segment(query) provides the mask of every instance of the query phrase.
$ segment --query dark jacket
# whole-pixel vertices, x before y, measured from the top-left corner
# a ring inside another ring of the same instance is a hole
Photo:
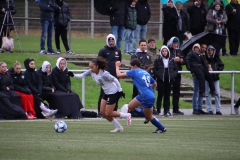
[[[152,60],[151,55],[146,52],[143,52],[139,50],[137,50],[136,53],[131,56],[131,60],[135,58],[137,58],[141,63],[141,68],[145,69],[150,66],[154,64],[153,63]]]
[[[54,12],[60,9],[59,8],[55,3],[54,0],[41,0],[39,4],[40,10],[40,17],[41,21],[54,21]]]
[[[200,7],[197,7],[197,6],[193,4],[190,6],[188,6],[187,11],[189,15],[190,27],[190,32],[191,30],[191,29],[195,29],[199,30],[199,28],[203,30],[204,30],[204,29],[206,25],[206,18],[207,12],[203,3],[201,3]]]
[[[151,17],[151,12],[149,4],[148,4],[147,0],[138,0],[135,7],[137,12],[137,24],[142,25],[146,25],[150,19]]]
[[[126,21],[125,25],[125,29],[128,29],[135,30],[137,25],[137,13],[135,7],[129,6],[128,9]]]
[[[12,16],[13,15],[17,13],[15,12],[17,12],[14,4],[13,1],[9,1],[9,8]],[[7,2],[4,0],[2,0],[0,3],[0,9],[4,8],[7,9],[8,7],[8,2]],[[6,12],[1,12],[0,10],[0,19],[4,19],[5,15]],[[8,19],[11,21],[11,18]]]
[[[37,71],[40,77],[41,77],[42,83],[42,91],[45,92],[52,92],[52,89],[55,89],[54,85],[53,87],[52,77],[51,75],[47,75],[47,73],[42,71],[42,67],[37,70]]]
[[[177,35],[177,30],[178,32],[177,28],[178,22],[178,14],[175,7],[171,7],[165,6],[167,7],[163,7],[162,9],[164,17],[163,26],[163,37],[165,38],[169,37],[170,33],[172,35]]]
[[[24,76],[26,80],[28,86],[33,94],[35,94],[40,95],[42,92],[42,83],[41,79],[39,75],[35,70],[36,69],[29,68],[29,63],[31,62],[31,58],[30,60],[29,58],[24,61],[24,65],[26,69],[24,73]]]
[[[59,2],[59,0],[56,1],[57,5],[62,9],[60,10],[56,10],[55,13],[55,25],[67,26],[69,21],[70,21],[70,17],[71,17],[69,8],[68,4],[64,2],[62,3]]]
[[[109,5],[107,9],[110,16],[110,25],[113,26],[125,26],[126,18],[128,3],[125,1],[121,1],[117,0],[119,1],[112,0]]]
[[[208,46],[209,49],[210,47],[214,49],[214,54],[211,56],[207,53],[206,59],[208,64],[210,64],[213,71],[223,71],[224,67],[224,65],[219,56],[219,54],[216,54],[216,51],[214,47],[212,46]],[[219,76],[219,74],[215,73],[217,74],[211,74],[213,81],[216,81],[220,79]]]
[[[228,17],[227,25],[228,29],[230,29],[236,31],[240,31],[240,4],[235,4],[232,3],[228,4],[225,8],[226,13]],[[236,12],[234,13],[232,12],[234,8],[235,10],[236,8]]]
[[[182,19],[182,31],[183,33],[187,31],[189,31],[189,20],[188,16],[186,12],[182,10],[180,10],[180,15]]]
[[[189,71],[192,71],[192,68],[195,67],[202,67],[208,70],[208,68],[205,62],[205,61],[199,52],[190,51],[187,55],[186,58],[186,66]]]
[[[63,71],[62,71],[57,67],[55,67],[52,71],[51,77],[52,75],[53,84],[56,88],[56,90],[60,90],[61,91],[66,92],[70,91],[71,93],[71,83],[69,75],[66,73],[68,73],[68,69],[67,68]]]
[[[26,79],[25,78],[23,74],[23,72],[18,73],[20,74],[14,73],[14,69],[12,68],[8,70],[8,72],[11,76],[13,84],[14,90],[17,91],[27,94],[31,94],[31,91],[27,85]]]
[[[181,50],[180,49],[176,49],[172,48],[173,40],[174,39],[178,37],[173,37],[169,40],[168,44],[168,48],[170,52],[170,57],[174,59],[176,57],[182,58],[183,60],[183,62],[182,63],[178,62],[176,62],[177,66],[179,71],[182,71],[182,65],[185,65],[185,59],[183,55]],[[180,44],[179,41],[178,44]]]
[[[121,50],[116,47],[117,46],[111,47],[108,45],[108,38],[112,37],[115,41],[115,45],[116,43],[116,39],[114,35],[110,34],[109,34],[106,39],[106,46],[99,51],[98,56],[98,57],[102,57],[106,59],[108,61],[107,68],[106,70],[112,75],[117,78],[116,71],[115,62],[117,61],[121,61],[122,59],[122,57]]]
[[[14,89],[12,80],[10,75],[7,71],[7,73],[3,75],[3,74],[0,73],[0,91],[8,91],[7,88],[8,86],[9,88],[9,89],[13,91]]]

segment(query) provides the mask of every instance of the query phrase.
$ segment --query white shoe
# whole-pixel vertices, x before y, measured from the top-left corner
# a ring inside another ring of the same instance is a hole
[[[120,128],[115,128],[115,129],[110,131],[111,133],[122,132],[123,132],[124,128],[123,130],[123,127],[118,127]]]
[[[48,53],[44,50],[42,50],[38,53],[41,54],[46,54]]]
[[[50,112],[41,112],[45,118],[51,118],[52,117],[57,113],[58,109],[54,110],[50,110]]]
[[[66,54],[71,55],[75,55],[75,53],[70,50],[66,52],[68,53]]]
[[[127,124],[127,126],[129,126],[131,125],[131,114],[129,112],[126,118]]]

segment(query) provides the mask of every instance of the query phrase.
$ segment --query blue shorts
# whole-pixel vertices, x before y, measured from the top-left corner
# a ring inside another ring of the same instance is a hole
[[[142,107],[145,108],[152,108],[154,106],[155,98],[156,97],[150,98],[146,98],[142,97],[139,95],[138,94],[135,98],[140,102],[142,103]]]

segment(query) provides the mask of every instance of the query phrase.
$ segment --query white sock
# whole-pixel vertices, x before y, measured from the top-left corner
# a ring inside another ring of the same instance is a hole
[[[120,117],[122,118],[126,118],[127,117],[129,113],[126,113],[120,112]]]
[[[40,107],[41,110],[46,113],[47,111],[47,113],[51,111],[48,107],[44,105],[45,104],[41,102]]]
[[[122,128],[121,124],[115,119],[112,119],[114,120],[110,122],[117,128]]]

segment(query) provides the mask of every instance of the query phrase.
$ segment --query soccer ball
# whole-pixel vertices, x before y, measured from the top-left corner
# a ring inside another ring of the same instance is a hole
[[[67,129],[67,124],[63,121],[57,121],[54,126],[55,131],[58,133],[62,133],[66,131]]]

